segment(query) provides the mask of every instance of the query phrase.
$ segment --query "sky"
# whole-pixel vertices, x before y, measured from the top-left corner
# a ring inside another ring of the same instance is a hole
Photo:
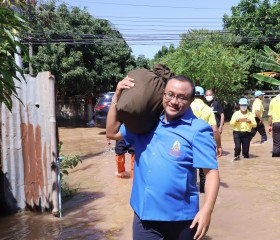
[[[127,43],[132,49],[132,54],[136,57],[143,55],[147,58],[153,58],[156,53],[164,46],[169,47],[171,43],[178,47],[180,39],[180,35],[187,32],[192,29],[222,30],[223,26],[222,18],[224,14],[231,15],[231,6],[237,6],[240,0],[217,0],[213,1],[207,0],[175,0],[171,1],[163,0],[156,0],[152,1],[146,0],[137,1],[121,0],[88,0],[84,1],[70,0],[62,0],[61,3],[64,2],[70,7],[75,6],[82,8],[86,7],[89,12],[93,17],[105,19],[109,20],[114,26],[123,36]]]

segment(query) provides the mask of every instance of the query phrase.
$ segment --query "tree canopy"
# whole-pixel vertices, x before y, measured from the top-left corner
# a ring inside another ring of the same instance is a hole
[[[153,59],[153,62],[156,62],[160,60],[161,58],[170,53],[172,53],[176,51],[174,44],[172,44],[168,47],[166,46],[162,46],[161,50],[158,51],[155,55]]]
[[[136,68],[141,68],[150,69],[150,60],[143,55],[139,55],[136,59]]]
[[[32,41],[34,48],[34,54],[32,61],[35,72],[46,70],[50,70],[55,76],[59,93],[63,95],[71,95],[76,94],[89,95],[92,93],[104,92],[112,90],[117,82],[130,70],[136,65],[134,59],[131,55],[131,50],[121,35],[112,25],[109,21],[102,19],[96,19],[89,14],[86,9],[82,10],[78,7],[68,8],[64,3],[56,8],[54,4],[47,4],[41,7],[44,9],[38,13],[35,13],[34,17],[37,23],[36,30],[33,34]]]
[[[171,71],[178,75],[187,75],[195,81],[195,84],[207,89],[212,88],[216,90],[219,99],[227,101],[231,99],[233,101],[245,91],[247,83],[248,70],[252,60],[248,59],[244,49],[232,46],[232,42],[239,41],[234,36],[217,33],[206,30],[193,30],[183,36],[180,45],[175,52],[167,55],[160,60],[170,67]]]
[[[280,24],[279,20],[280,10],[280,1],[276,0],[272,1],[268,0],[241,0],[238,5],[231,8],[232,15],[230,16],[225,14],[223,19],[225,30],[231,32],[236,35],[241,37],[241,40],[238,46],[244,46],[249,50],[248,55],[253,60],[249,70],[248,80],[249,78],[248,89],[254,89],[258,88],[265,89],[270,89],[271,85],[264,81],[257,82],[252,78],[252,74],[263,70],[254,62],[259,60],[257,58],[259,55],[257,51],[265,46],[268,46],[274,50],[280,50]]]
[[[242,43],[251,45],[255,48],[261,48],[265,45],[273,46],[280,42],[280,24],[279,20],[280,10],[280,0],[274,0],[272,4],[270,0],[241,0],[239,4],[231,8],[232,15],[228,16],[226,13],[223,18],[224,24],[224,28],[237,35],[242,37]]]
[[[280,25],[279,21],[280,9],[280,0],[271,1],[267,0],[241,0],[238,5],[231,8],[231,17],[225,14],[223,19],[224,23],[224,30],[220,32],[216,31],[200,30],[191,30],[187,33],[183,34],[180,46],[171,53],[166,46],[158,53],[152,61],[162,61],[170,67],[172,71],[178,74],[182,74],[189,75],[197,84],[205,88],[215,88],[220,99],[233,100],[244,93],[247,90],[259,88],[268,88],[272,87],[266,82],[258,82],[253,79],[252,74],[261,70],[261,65],[257,63],[260,56],[257,51],[267,44],[273,49],[280,49]]]

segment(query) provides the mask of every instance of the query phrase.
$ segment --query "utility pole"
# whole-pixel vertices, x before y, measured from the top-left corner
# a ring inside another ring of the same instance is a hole
[[[30,30],[28,34],[29,44],[29,58],[31,59],[33,55],[33,48],[31,40],[32,38]],[[31,61],[29,61],[29,73],[32,77],[33,75],[33,69]]]
[[[22,69],[22,59],[20,53],[21,55],[21,49],[17,44],[16,48],[17,52],[14,55],[16,65],[21,69]],[[16,5],[12,5],[11,8],[14,11],[20,14],[21,15],[22,13],[20,7]],[[20,42],[20,38],[17,36],[15,36],[15,41]],[[12,30],[15,32],[16,34],[16,30]]]
[[[29,58],[31,59],[33,55],[32,37],[30,29],[28,32],[28,40],[29,54]],[[27,4],[29,11],[28,18],[29,16],[29,20],[30,22],[32,18],[31,15],[31,3],[35,8],[36,3],[37,2],[33,0],[32,2],[29,0],[27,0]],[[31,61],[29,61],[29,73],[32,77],[33,75],[33,69]]]

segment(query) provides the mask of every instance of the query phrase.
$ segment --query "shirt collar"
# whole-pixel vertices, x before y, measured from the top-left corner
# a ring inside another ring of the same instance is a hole
[[[180,118],[175,121],[167,123],[165,123],[164,118],[164,114],[160,116],[160,120],[163,125],[168,124],[175,124],[181,120],[182,121],[186,123],[187,124],[191,125],[192,120],[195,118],[196,118],[190,106],[189,108],[185,114],[180,117]]]

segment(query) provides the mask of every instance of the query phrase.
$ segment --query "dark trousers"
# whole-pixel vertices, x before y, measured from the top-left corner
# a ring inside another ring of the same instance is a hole
[[[277,123],[273,123],[272,127],[273,141],[273,146],[272,157],[280,157],[280,122],[275,122]]]
[[[169,222],[165,221],[148,221],[140,220],[138,216],[134,212],[133,229],[133,240],[193,240],[195,233],[197,229],[197,226],[191,229],[189,228],[193,220],[185,221],[173,221]]]
[[[122,155],[128,152],[128,153],[133,154],[134,154],[134,146],[128,145],[127,146],[124,140],[116,140],[115,151],[116,155]]]
[[[240,156],[241,150],[241,145],[242,147],[242,154],[244,157],[245,158],[249,158],[249,152],[251,137],[251,133],[249,132],[233,131],[233,135],[235,146],[234,153],[234,157]]]
[[[257,127],[252,129],[251,134],[251,139],[255,136],[258,131],[261,136],[261,142],[267,141],[267,135],[265,129],[264,124],[260,124],[259,125],[260,121],[257,117],[255,118],[257,125]]]

